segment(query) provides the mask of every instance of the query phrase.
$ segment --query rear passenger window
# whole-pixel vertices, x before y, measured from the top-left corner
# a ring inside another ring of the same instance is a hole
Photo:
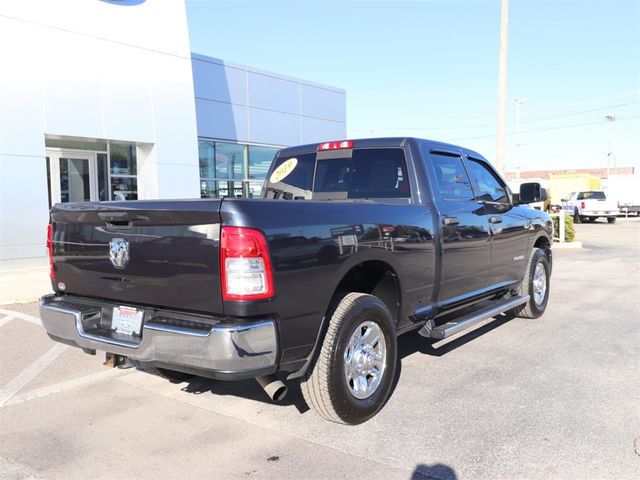
[[[461,157],[430,153],[430,156],[434,171],[438,191],[441,197],[446,200],[473,200],[474,196],[468,176],[464,168]]]
[[[374,198],[410,198],[410,192],[404,150],[399,148],[385,148],[383,149],[354,149],[351,158],[318,159],[316,169],[314,192],[324,193],[333,192],[340,192],[347,193],[347,198],[353,199]]]
[[[477,193],[477,200],[501,203],[509,203],[509,199],[506,187],[498,178],[494,172],[483,162],[469,158],[467,163],[474,186]]]

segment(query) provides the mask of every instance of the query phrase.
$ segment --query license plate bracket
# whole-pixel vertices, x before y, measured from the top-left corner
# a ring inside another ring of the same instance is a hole
[[[144,312],[133,307],[121,306],[113,307],[111,329],[117,333],[131,336],[135,335],[140,337]]]

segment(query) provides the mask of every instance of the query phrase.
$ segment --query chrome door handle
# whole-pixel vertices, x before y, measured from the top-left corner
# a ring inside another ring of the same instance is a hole
[[[502,223],[502,217],[498,216],[492,216],[490,217],[489,218],[489,222],[492,224]]]
[[[443,224],[447,226],[448,225],[456,225],[460,223],[458,218],[456,217],[451,217],[445,216],[443,219]]]

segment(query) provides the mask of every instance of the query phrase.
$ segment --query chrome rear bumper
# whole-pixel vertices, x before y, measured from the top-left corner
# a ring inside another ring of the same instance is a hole
[[[275,322],[271,320],[235,325],[202,325],[197,329],[154,322],[154,317],[146,313],[140,337],[118,335],[105,328],[101,319],[104,309],[112,308],[111,304],[100,305],[93,301],[87,303],[53,295],[47,295],[40,298],[40,315],[43,325],[50,336],[57,340],[85,349],[110,352],[143,362],[173,365],[225,374],[260,372],[276,365],[277,357],[277,338]]]

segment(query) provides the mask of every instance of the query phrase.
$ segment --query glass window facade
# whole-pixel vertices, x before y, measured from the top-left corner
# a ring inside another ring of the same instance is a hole
[[[137,163],[136,144],[113,143],[109,143],[109,159],[110,199],[119,201],[124,200],[138,200],[137,179]],[[100,184],[100,173],[102,169],[100,163],[100,159],[98,159],[99,182]],[[101,201],[103,198],[103,194],[99,187],[99,195]]]
[[[247,197],[256,197],[260,195],[267,172],[279,147],[249,145],[204,139],[199,139],[200,190],[202,198]]]

